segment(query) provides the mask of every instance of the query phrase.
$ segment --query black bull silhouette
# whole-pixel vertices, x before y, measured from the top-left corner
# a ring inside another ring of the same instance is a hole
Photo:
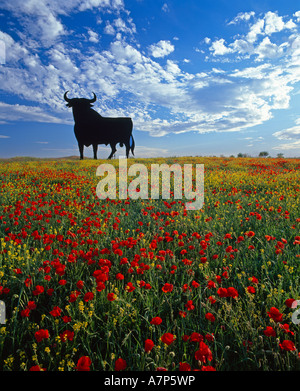
[[[126,157],[128,158],[130,150],[134,156],[135,143],[132,134],[133,123],[131,118],[117,118],[103,117],[97,112],[91,108],[96,100],[97,99],[95,93],[93,93],[94,98],[90,99],[80,98],[75,98],[71,99],[67,97],[68,90],[64,93],[64,98],[67,103],[66,107],[72,107],[73,115],[75,123],[74,128],[74,132],[78,143],[80,154],[80,159],[83,159],[83,154],[84,146],[93,146],[94,159],[97,159],[97,154],[98,144],[111,145],[111,152],[108,158],[110,160],[116,151],[116,144],[125,145],[126,149]],[[132,140],[132,144],[130,146],[130,139]]]

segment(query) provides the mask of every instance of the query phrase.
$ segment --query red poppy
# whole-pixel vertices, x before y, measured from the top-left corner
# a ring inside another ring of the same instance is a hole
[[[68,323],[71,322],[72,318],[70,316],[66,316],[66,315],[62,317],[62,319],[64,323]]]
[[[84,285],[84,282],[80,280],[76,283],[76,285],[78,289],[82,289]]]
[[[62,342],[66,342],[67,340],[72,341],[74,337],[74,332],[69,330],[65,330],[64,332],[60,334],[60,338]]]
[[[71,293],[69,298],[69,302],[71,302],[71,303],[76,301],[77,299],[78,295],[75,291],[75,293]]]
[[[219,296],[220,297],[226,297],[228,296],[227,289],[225,288],[220,287],[217,291],[217,293]]]
[[[214,367],[210,366],[202,366],[201,371],[216,371],[216,369]]]
[[[158,325],[162,323],[162,319],[159,317],[154,317],[150,322],[150,324],[154,325]]]
[[[180,362],[179,365],[179,371],[191,371],[191,366],[187,363],[183,362],[185,363]]]
[[[58,306],[54,306],[52,311],[50,311],[50,314],[54,317],[59,317],[61,315],[61,311],[62,311]]]
[[[194,332],[190,335],[189,340],[192,342],[199,342],[203,341],[204,338],[203,337],[200,333]]]
[[[192,281],[192,287],[195,288],[199,288],[200,285],[199,282],[196,281]]]
[[[32,366],[29,370],[30,371],[46,371],[46,369],[39,366],[40,365],[34,365],[36,366]]]
[[[83,300],[86,302],[87,302],[93,299],[94,298],[94,294],[91,292],[87,292],[84,296]]]
[[[162,290],[164,293],[171,292],[172,292],[173,288],[173,284],[165,283],[163,287],[162,286]]]
[[[147,339],[145,342],[145,352],[147,353],[151,351],[154,346],[154,342],[150,339]]]
[[[238,293],[236,289],[232,287],[228,287],[230,288],[227,288],[227,292],[228,296],[235,298],[238,297]]]
[[[272,307],[271,306],[270,311],[267,312],[270,318],[277,322],[280,322],[282,320],[283,314],[281,313],[280,312],[276,307]]]
[[[45,339],[49,338],[49,333],[47,329],[41,329],[35,332],[35,337],[37,342],[41,342],[44,338]]]
[[[127,364],[125,360],[121,358],[118,358],[115,363],[115,371],[125,370],[124,369],[126,368]]]
[[[211,361],[213,357],[212,358],[212,353],[208,346],[203,342],[201,341],[199,344],[199,351],[198,349],[195,353],[195,359],[204,363],[206,363],[206,360]]]
[[[30,309],[28,308],[26,308],[20,312],[21,317],[29,317],[30,313]]]
[[[292,298],[285,300],[285,303],[287,307],[292,308],[292,305],[295,300]]]
[[[33,292],[33,295],[37,296],[38,295],[39,295],[44,292],[44,287],[39,285],[38,284]]]
[[[256,291],[254,287],[250,286],[248,286],[247,289],[248,292],[252,294],[255,294]]]
[[[251,278],[250,276],[248,280],[255,284],[258,284],[258,279],[256,277],[252,276]]]
[[[288,351],[292,351],[296,350],[296,348],[293,342],[289,340],[285,340],[281,343],[279,343],[280,348],[283,350]]]
[[[190,311],[192,310],[196,307],[193,305],[193,301],[192,300],[188,300],[188,301],[185,305],[185,306],[189,312]]]
[[[210,321],[213,322],[215,321],[215,318],[213,314],[211,313],[206,313],[205,318]]]
[[[131,282],[128,282],[125,288],[125,289],[127,292],[131,292],[135,290],[136,289]]]
[[[107,298],[109,301],[114,301],[116,299],[116,295],[113,293],[108,293]]]
[[[102,282],[97,282],[96,290],[100,292],[101,291],[105,289],[105,284]]]
[[[161,341],[166,344],[169,345],[170,345],[174,342],[176,337],[172,334],[167,332],[168,333],[164,333],[161,337]]]
[[[294,331],[293,333],[289,328],[289,325],[287,324],[279,324],[279,327],[284,331],[287,333],[291,333],[289,334],[294,335]]]
[[[264,334],[269,337],[271,336],[276,337],[276,333],[274,329],[270,326],[267,326],[265,330],[264,329]]]
[[[208,280],[207,286],[209,289],[216,288],[216,285],[214,281],[210,280],[209,282]]]
[[[76,370],[79,371],[90,371],[91,359],[87,356],[84,356],[80,357],[77,363]]]

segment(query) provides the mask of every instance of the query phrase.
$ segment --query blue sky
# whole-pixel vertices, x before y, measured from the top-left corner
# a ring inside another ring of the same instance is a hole
[[[26,156],[55,157],[78,155],[77,143],[73,131],[73,118],[63,99],[64,91],[69,90],[69,97],[92,97],[92,92],[96,92],[97,98],[94,108],[104,116],[129,116],[133,118],[136,147],[136,157],[237,155],[240,151],[256,157],[261,151],[268,151],[272,157],[282,152],[285,157],[300,156],[300,6],[297,1],[267,0],[203,0],[29,0],[1,0],[0,12],[0,157]],[[98,156],[105,159],[110,152],[109,147],[100,146]],[[87,148],[84,155],[92,157],[92,149]],[[123,156],[124,150],[119,148],[118,152]]]

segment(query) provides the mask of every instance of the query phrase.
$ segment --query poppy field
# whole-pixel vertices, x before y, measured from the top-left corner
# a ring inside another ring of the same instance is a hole
[[[171,199],[99,199],[96,194],[98,179],[96,171],[102,160],[27,160],[0,163],[0,299],[5,305],[5,323],[0,324],[0,371],[195,371],[241,371],[247,370],[270,371],[294,371],[300,369],[300,341],[299,324],[292,319],[297,309],[291,304],[300,299],[300,159],[188,157],[186,158],[128,159],[128,165],[138,162],[148,166],[152,163],[204,164],[204,204],[200,210],[185,210],[185,200]],[[117,160],[110,162],[117,167]]]

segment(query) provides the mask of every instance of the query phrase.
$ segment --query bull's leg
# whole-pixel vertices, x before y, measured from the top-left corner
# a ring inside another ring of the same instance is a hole
[[[110,143],[111,149],[112,149],[111,153],[108,158],[109,159],[111,159],[114,154],[115,154],[116,150],[116,144],[114,144]]]
[[[80,154],[80,160],[84,159],[83,158],[83,154],[84,146],[82,143],[78,143]]]
[[[93,147],[94,159],[97,160],[97,154],[98,144],[93,144]]]
[[[126,145],[126,156],[128,160],[129,155],[130,147],[129,143],[124,144]]]

